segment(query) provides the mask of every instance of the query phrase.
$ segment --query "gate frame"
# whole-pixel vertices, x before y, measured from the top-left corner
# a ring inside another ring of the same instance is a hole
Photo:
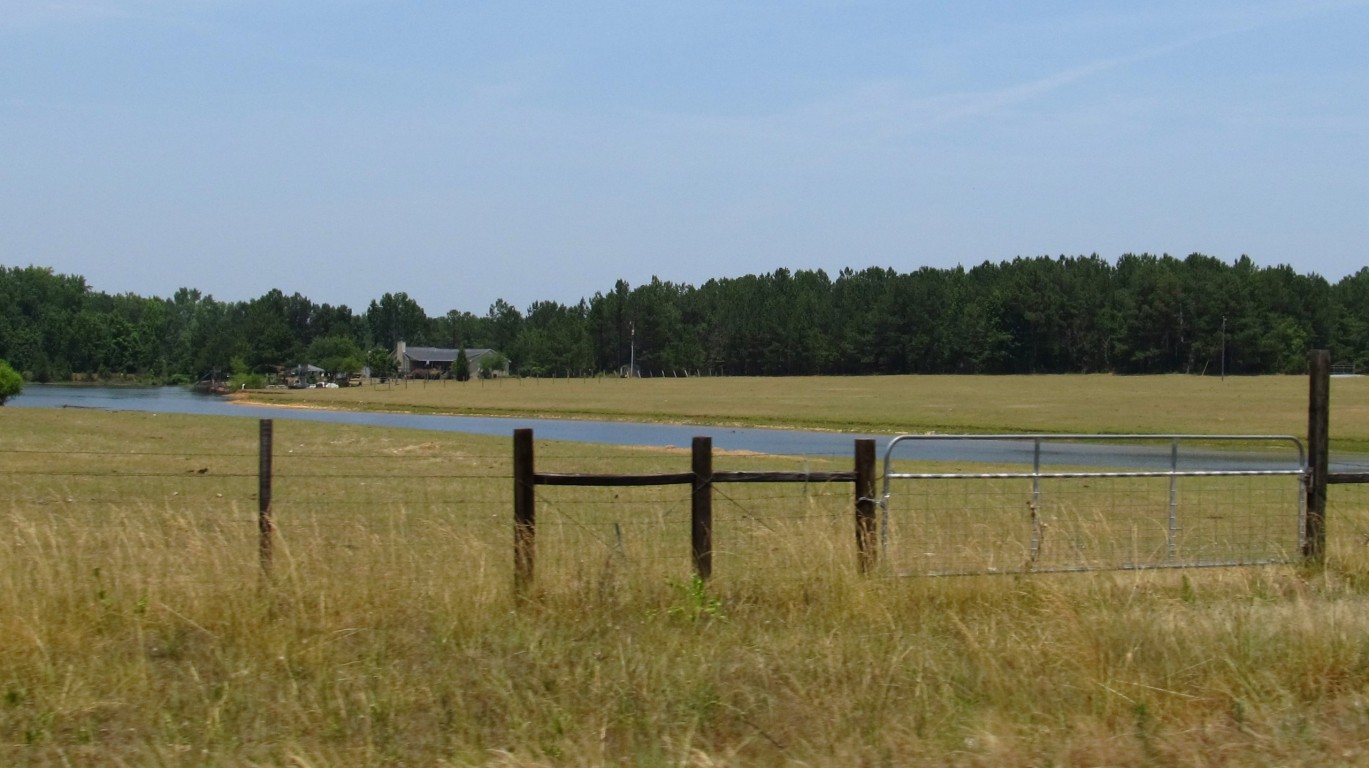
[[[905,434],[891,438],[884,451],[882,492],[878,502],[880,509],[880,541],[882,559],[888,563],[889,505],[893,480],[998,479],[1032,479],[1030,562],[1034,563],[1039,553],[1040,521],[1037,515],[1041,479],[1169,477],[1168,525],[1166,533],[1169,562],[1150,565],[1120,566],[1095,570],[1131,570],[1188,567],[1211,567],[1228,566],[1234,563],[1173,563],[1177,530],[1177,481],[1182,477],[1290,476],[1299,478],[1297,519],[1298,551],[1306,558],[1309,550],[1320,549],[1312,541],[1315,532],[1309,509],[1310,488],[1308,451],[1300,438],[1290,435],[1250,435],[1025,433],[1021,434]],[[1032,442],[1032,472],[895,472],[892,465],[895,448],[901,443],[935,441]],[[1166,470],[1042,472],[1041,467],[1041,446],[1047,442],[1080,444],[1147,441],[1170,440],[1170,467]],[[1297,468],[1273,470],[1182,470],[1178,468],[1180,443],[1185,440],[1200,441],[1290,443],[1297,451]],[[1046,571],[1095,569],[1041,569]]]

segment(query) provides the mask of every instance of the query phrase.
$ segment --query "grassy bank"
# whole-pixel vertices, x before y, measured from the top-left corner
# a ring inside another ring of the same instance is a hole
[[[852,556],[849,488],[742,491],[722,504],[729,544],[707,589],[688,580],[687,532],[655,549],[643,531],[677,524],[688,499],[622,490],[542,498],[538,593],[524,606],[511,597],[508,439],[277,421],[278,547],[273,580],[258,574],[255,520],[255,421],[146,414],[0,409],[6,529],[0,544],[0,764],[212,765],[1312,765],[1365,763],[1369,718],[1369,491],[1337,487],[1331,498],[1330,565],[1324,573],[1277,567],[1180,572],[939,579],[860,578]],[[678,471],[684,456],[668,451],[544,444],[538,460],[548,471]],[[726,456],[718,469],[792,465],[794,458]]]
[[[476,415],[553,417],[758,426],[783,426],[892,434],[911,432],[1243,433],[1306,434],[1308,380],[1297,376],[1239,377],[1069,375],[1065,376],[949,376],[516,380],[457,382],[405,382],[333,390],[265,391],[249,393],[250,400],[275,404]],[[1332,380],[1332,439],[1338,448],[1369,450],[1369,377]]]

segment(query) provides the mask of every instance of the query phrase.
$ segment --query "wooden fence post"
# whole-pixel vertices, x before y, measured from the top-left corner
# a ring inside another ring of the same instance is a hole
[[[855,480],[856,538],[859,572],[865,574],[873,570],[878,560],[876,505],[875,497],[876,459],[875,441],[871,439],[856,439],[855,444]]]
[[[272,487],[273,423],[272,419],[262,419],[259,423],[259,487],[258,491],[259,511],[259,557],[262,570],[269,578],[272,569],[274,524],[272,519],[271,502]]]
[[[521,596],[530,588],[533,581],[536,549],[535,545],[534,468],[533,430],[524,428],[514,430],[513,453],[514,510],[514,543],[515,593]]]
[[[711,577],[713,548],[712,543],[712,445],[710,437],[694,437],[692,444],[692,463],[691,546],[694,569],[699,578],[706,581]]]
[[[1313,350],[1309,357],[1308,474],[1306,478],[1306,513],[1302,556],[1306,562],[1317,564],[1324,562],[1326,538],[1325,518],[1329,469],[1329,424],[1330,356],[1328,350]]]

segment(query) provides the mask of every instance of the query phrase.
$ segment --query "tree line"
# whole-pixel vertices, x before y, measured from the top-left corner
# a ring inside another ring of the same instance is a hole
[[[909,273],[876,267],[838,272],[777,269],[772,273],[710,280],[699,287],[654,279],[635,287],[620,279],[611,289],[571,304],[538,300],[522,311],[500,298],[482,315],[455,309],[433,317],[405,293],[386,293],[361,312],[273,290],[251,301],[224,302],[186,287],[167,298],[93,291],[83,278],[38,267],[0,268],[0,357],[33,381],[56,381],[84,375],[170,382],[191,380],[210,371],[262,372],[326,358],[333,369],[385,366],[396,342],[457,349],[488,348],[504,353],[516,375],[573,376],[622,373],[634,364],[641,375],[795,375],[941,373],[1292,373],[1304,371],[1307,350],[1327,347],[1338,362],[1369,363],[1369,266],[1333,284],[1315,274],[1300,274],[1288,266],[1260,267],[1244,256],[1230,263],[1197,253],[1184,258],[1129,253],[1113,261],[1093,256],[1036,257],[946,269],[925,267]]]

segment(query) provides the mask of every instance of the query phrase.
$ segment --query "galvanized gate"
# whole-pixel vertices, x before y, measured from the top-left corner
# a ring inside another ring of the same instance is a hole
[[[897,574],[927,575],[1222,566],[1292,562],[1302,550],[1306,509],[1306,454],[1301,440],[1291,436],[1235,435],[1015,435],[903,435],[892,439],[885,450],[881,526],[882,561]]]

